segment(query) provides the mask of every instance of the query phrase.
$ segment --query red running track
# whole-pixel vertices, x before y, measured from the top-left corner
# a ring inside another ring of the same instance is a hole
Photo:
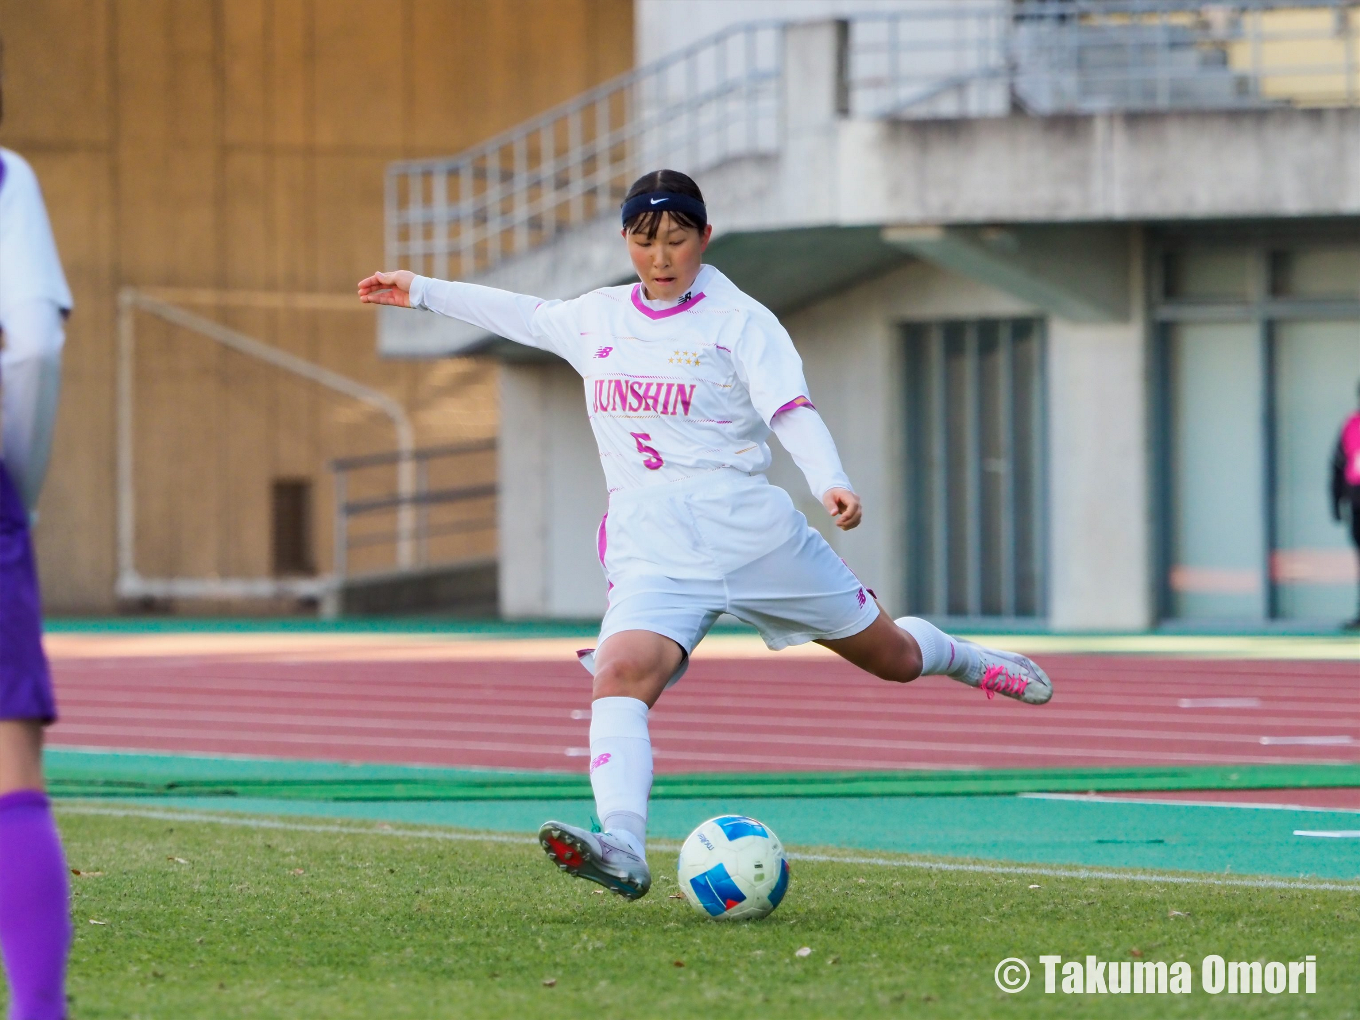
[[[943,678],[926,678],[903,688],[874,680],[839,660],[799,658],[700,659],[654,710],[652,732],[659,772],[1071,767],[1170,764],[1360,762],[1360,670],[1355,663],[1197,660],[1140,657],[1049,655],[1043,659],[1058,692],[1049,706],[1032,707],[985,695]],[[476,661],[403,662],[242,660],[224,656],[136,657],[65,659],[54,663],[62,719],[50,733],[54,745],[355,761],[558,770],[583,769],[588,741],[589,676],[574,662]]]

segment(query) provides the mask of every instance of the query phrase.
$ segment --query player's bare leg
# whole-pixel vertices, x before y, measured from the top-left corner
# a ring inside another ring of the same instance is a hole
[[[989,698],[997,694],[1031,704],[1043,704],[1052,698],[1052,684],[1044,671],[1027,657],[975,644],[946,634],[926,621],[911,616],[894,621],[881,609],[878,617],[866,630],[846,638],[819,642],[854,664],[880,678],[895,682],[908,682],[922,675],[946,675],[970,686],[984,690]]]
[[[595,833],[557,821],[546,822],[539,831],[540,844],[561,869],[575,876],[594,881],[632,900],[646,894],[652,881],[645,857],[646,819],[653,769],[647,714],[671,679],[685,666],[684,649],[670,639],[649,631],[631,630],[610,635],[596,651],[581,656],[594,675],[590,743],[590,773],[603,832]]]
[[[44,788],[42,766],[43,725],[37,720],[0,720],[0,796],[20,790],[35,790],[41,792]]]

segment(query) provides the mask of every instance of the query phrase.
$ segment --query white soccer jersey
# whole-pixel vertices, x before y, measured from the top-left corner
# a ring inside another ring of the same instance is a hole
[[[745,294],[713,266],[703,266],[686,300],[660,312],[648,307],[637,284],[599,289],[570,301],[543,301],[463,284],[448,284],[419,277],[411,290],[412,304],[477,322],[513,340],[554,352],[568,361],[583,377],[587,407],[610,493],[673,482],[724,468],[758,474],[770,467],[769,422],[781,410],[809,399],[801,360],[789,336],[773,314]],[[518,314],[496,316],[495,304],[516,300]]]
[[[72,309],[73,299],[63,272],[37,178],[27,162],[11,150],[0,148],[0,316],[25,300],[48,299],[64,311]]]

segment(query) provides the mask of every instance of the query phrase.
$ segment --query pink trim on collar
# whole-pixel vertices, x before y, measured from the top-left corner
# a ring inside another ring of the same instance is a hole
[[[633,306],[645,315],[654,320],[665,318],[687,310],[705,298],[705,294],[701,292],[693,296],[688,300],[671,308],[658,311],[647,307],[641,299],[641,284],[635,284],[631,294]]]

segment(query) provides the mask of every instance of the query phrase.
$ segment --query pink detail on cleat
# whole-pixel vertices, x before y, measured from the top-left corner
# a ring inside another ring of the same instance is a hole
[[[997,692],[1004,695],[1023,696],[1029,681],[1022,677],[1011,674],[1003,666],[991,666],[986,671],[979,684],[980,688],[985,691],[988,699],[992,700]]]

